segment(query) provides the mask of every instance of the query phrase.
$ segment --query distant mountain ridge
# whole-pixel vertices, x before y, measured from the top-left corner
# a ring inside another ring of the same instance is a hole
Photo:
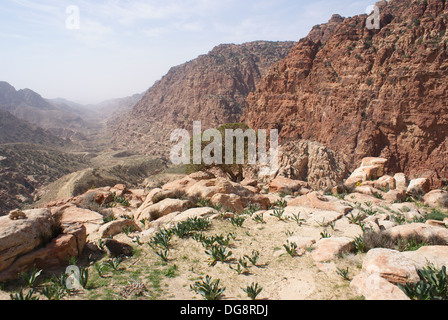
[[[64,147],[71,144],[70,140],[61,139],[47,130],[43,129],[24,120],[19,119],[8,112],[0,109],[0,144],[19,143],[23,143],[38,144],[56,147]]]
[[[58,128],[64,128],[74,130],[81,130],[92,126],[82,116],[82,111],[78,112],[72,108],[66,108],[60,105],[54,104],[47,100],[37,93],[29,89],[16,90],[13,86],[4,81],[0,83],[0,109],[10,112],[13,116],[27,121],[45,129]]]

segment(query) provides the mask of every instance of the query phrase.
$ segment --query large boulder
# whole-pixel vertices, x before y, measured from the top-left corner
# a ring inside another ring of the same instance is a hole
[[[435,208],[448,208],[448,192],[444,190],[434,190],[427,193],[424,197],[424,203],[429,206]]]
[[[52,270],[68,264],[69,259],[73,257],[78,257],[82,254],[86,241],[87,234],[84,225],[77,223],[65,225],[59,225],[58,234],[48,235],[43,233],[40,237],[40,246],[28,251],[16,256],[9,260],[13,262],[0,272],[0,282],[10,280],[16,279],[18,274],[22,272],[27,272],[34,267],[45,270]],[[21,240],[27,241],[26,237]],[[29,239],[33,238],[32,234]]]
[[[269,187],[271,193],[277,193],[294,192],[299,190],[302,188],[307,188],[309,187],[308,183],[302,181],[296,180],[291,179],[283,177],[277,177],[270,182]]]
[[[134,219],[137,223],[143,219],[145,219],[150,222],[171,213],[180,211],[181,212],[191,208],[192,202],[189,200],[169,199],[169,198],[161,201],[155,204],[147,206],[143,205],[135,212]]]
[[[350,284],[350,286],[358,295],[363,296],[367,300],[378,300],[382,301],[397,300],[410,300],[410,298],[397,286],[391,283],[377,274],[360,273],[360,274],[354,277]]]
[[[425,246],[415,251],[404,252],[403,255],[414,262],[417,268],[420,269],[424,268],[430,264],[434,265],[435,267],[440,268],[444,266],[448,268],[448,246]]]
[[[384,231],[384,235],[394,240],[399,239],[403,239],[418,238],[424,241],[431,242],[435,241],[448,244],[448,229],[421,223],[410,224],[400,225],[389,229]]]
[[[317,192],[313,192],[308,194],[301,196],[288,202],[288,206],[303,207],[333,211],[339,212],[345,214],[351,211],[353,208],[344,204],[338,199],[331,197],[324,196]]]
[[[327,262],[336,259],[340,254],[345,253],[350,253],[354,248],[354,243],[353,239],[344,237],[334,237],[330,238],[320,239],[315,245],[315,249],[312,253],[312,257],[314,261],[319,262]]]
[[[423,195],[429,192],[430,190],[430,180],[426,178],[420,178],[412,180],[411,181],[407,189],[407,193],[410,195],[414,196]]]
[[[86,209],[79,208],[73,205],[64,205],[66,206],[51,208],[51,212],[54,218],[59,221],[63,224],[69,224],[78,223],[83,224],[86,228],[88,234],[92,234],[98,231],[99,227],[104,223],[103,219],[104,217],[102,214]]]
[[[394,284],[415,283],[419,281],[419,276],[418,276],[415,264],[402,253],[395,250],[377,248],[369,251],[366,255],[363,261],[362,272],[363,272],[369,275],[377,275]]]
[[[115,235],[122,233],[125,228],[128,228],[134,232],[137,231],[141,231],[141,230],[136,224],[133,220],[125,219],[120,219],[109,222],[103,225],[99,228],[98,233],[99,238],[109,238],[114,236]]]
[[[14,261],[17,257],[32,251],[42,245],[47,241],[52,238],[56,226],[56,222],[53,218],[49,209],[41,209],[37,210],[23,211],[26,215],[26,219],[16,220],[11,220],[8,216],[0,217],[0,272],[8,268]]]
[[[360,167],[355,170],[345,182],[345,185],[350,188],[353,188],[362,183],[369,180],[375,180],[383,176],[385,172],[385,168],[388,160],[384,158],[379,158],[369,157],[363,159]]]

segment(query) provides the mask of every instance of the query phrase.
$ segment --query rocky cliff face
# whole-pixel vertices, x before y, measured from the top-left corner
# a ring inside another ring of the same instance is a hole
[[[272,65],[287,55],[294,44],[293,42],[253,42],[241,45],[220,45],[207,54],[201,56],[194,60],[173,68],[159,81],[149,89],[141,101],[125,117],[109,121],[109,126],[114,130],[114,140],[116,144],[132,148],[161,151],[166,150],[170,143],[169,136],[173,129],[179,128],[190,130],[194,121],[201,121],[204,129],[214,127],[231,122],[237,122],[242,115],[246,97],[256,86]]]
[[[366,28],[367,14],[344,19],[336,15],[326,24],[314,27],[309,36],[299,41],[288,56],[272,68],[261,82],[256,91],[249,95],[242,120],[255,128],[279,128],[284,141],[290,139],[301,139],[314,140],[331,148],[342,156],[351,170],[356,167],[364,156],[379,156],[389,158],[388,170],[396,172],[405,171],[409,176],[422,175],[430,177],[434,185],[438,185],[442,179],[448,177],[448,81],[447,41],[448,5],[442,0],[414,1],[406,0],[395,0],[377,3],[381,10],[381,30],[370,30]]]

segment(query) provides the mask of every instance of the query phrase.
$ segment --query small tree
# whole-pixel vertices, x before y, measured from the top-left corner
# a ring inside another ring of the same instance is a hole
[[[235,182],[241,182],[244,178],[244,170],[249,162],[249,148],[253,148],[256,147],[256,134],[255,137],[255,141],[249,137],[245,137],[243,142],[233,139],[232,146],[232,150],[226,149],[225,136],[226,138],[226,130],[231,130],[234,132],[246,132],[249,128],[245,123],[233,123],[220,126],[214,132],[215,134],[213,143],[210,141],[212,137],[201,134],[201,152],[209,157],[207,159],[213,159],[213,163],[207,163],[203,156],[200,164],[194,164],[192,160],[185,170],[188,174],[199,171],[208,171],[212,169],[217,169],[224,173],[228,178]],[[194,143],[194,137],[190,142],[190,148],[193,149]],[[221,140],[216,141],[220,134]],[[229,161],[229,155],[231,155],[232,161]],[[239,150],[237,149],[243,147],[245,150]],[[242,154],[243,159],[240,158]]]

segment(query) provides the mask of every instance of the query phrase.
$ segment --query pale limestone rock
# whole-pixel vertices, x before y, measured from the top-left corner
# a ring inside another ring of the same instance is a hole
[[[315,249],[312,253],[312,256],[315,262],[325,262],[333,260],[337,258],[339,254],[346,253],[350,253],[354,248],[353,239],[344,237],[334,237],[332,238],[327,238],[319,240],[315,245]]]
[[[368,252],[365,257],[363,263],[362,271],[370,275],[378,275],[394,284],[403,283],[414,283],[420,281],[416,270],[415,263],[414,263],[399,251],[387,249],[377,248],[378,249],[373,249]]]
[[[372,274],[362,273],[353,278],[349,286],[360,296],[364,296],[366,300],[410,300],[404,292],[397,286],[391,283],[377,274]]]

